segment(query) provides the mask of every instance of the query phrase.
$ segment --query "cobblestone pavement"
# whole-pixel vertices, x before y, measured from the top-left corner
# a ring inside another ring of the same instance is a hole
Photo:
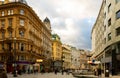
[[[72,74],[67,75],[69,74],[64,73],[64,75],[60,74],[62,73],[57,73],[57,75],[53,73],[48,73],[40,74],[42,73],[37,73],[35,74],[28,74],[18,75],[17,77],[13,77],[13,75],[11,74],[7,74],[8,76],[8,78],[76,78],[74,77],[73,76]]]

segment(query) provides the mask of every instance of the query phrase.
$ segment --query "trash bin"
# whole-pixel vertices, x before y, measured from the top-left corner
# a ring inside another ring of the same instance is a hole
[[[105,70],[105,77],[109,77],[109,70]]]

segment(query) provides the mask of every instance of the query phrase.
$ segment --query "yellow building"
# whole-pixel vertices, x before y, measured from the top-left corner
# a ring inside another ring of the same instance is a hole
[[[56,69],[56,68],[60,70],[62,66],[62,60],[61,62],[62,52],[62,44],[60,38],[57,34],[53,34],[52,37],[52,54],[53,64],[53,68]]]
[[[53,34],[52,37],[52,56],[54,61],[57,60],[61,60],[62,48],[62,44],[60,40],[60,38],[57,34]]]
[[[15,2],[11,2],[8,0],[4,0],[6,1],[0,2],[1,6],[0,4],[0,63],[1,65],[5,65],[6,67],[7,72],[9,72],[13,71],[13,66],[16,66],[17,63],[18,68],[25,69],[26,69],[26,73],[28,69],[29,68],[33,69],[34,68],[29,66],[37,65],[36,62],[36,60],[40,59],[43,60],[43,65],[45,60],[50,59],[52,49],[51,48],[51,27],[49,19],[47,18],[42,22],[30,6],[28,6],[26,2],[23,2],[23,0],[20,0]],[[46,58],[47,57],[49,58]]]
[[[105,74],[106,70],[111,71],[111,75],[112,74],[114,75],[115,74],[119,74],[120,72],[120,0],[103,0],[99,13],[93,28],[92,31],[92,51],[93,55],[92,57],[96,60],[101,62],[101,67],[104,71]],[[111,70],[112,70],[114,71],[112,72]]]

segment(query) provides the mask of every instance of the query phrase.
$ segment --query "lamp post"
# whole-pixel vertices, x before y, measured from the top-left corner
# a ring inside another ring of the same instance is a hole
[[[16,38],[14,38],[14,71],[13,76],[16,77],[17,77],[17,73],[16,66]]]

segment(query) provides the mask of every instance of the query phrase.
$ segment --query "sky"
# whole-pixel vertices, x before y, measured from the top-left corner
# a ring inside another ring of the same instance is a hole
[[[94,24],[98,15],[99,11],[101,6],[102,0],[26,0],[28,5],[32,8],[39,17],[42,21],[43,20],[47,17],[50,19],[51,23],[52,33],[55,33],[59,35],[63,44],[68,44],[79,49],[82,49],[91,50],[91,31]]]

